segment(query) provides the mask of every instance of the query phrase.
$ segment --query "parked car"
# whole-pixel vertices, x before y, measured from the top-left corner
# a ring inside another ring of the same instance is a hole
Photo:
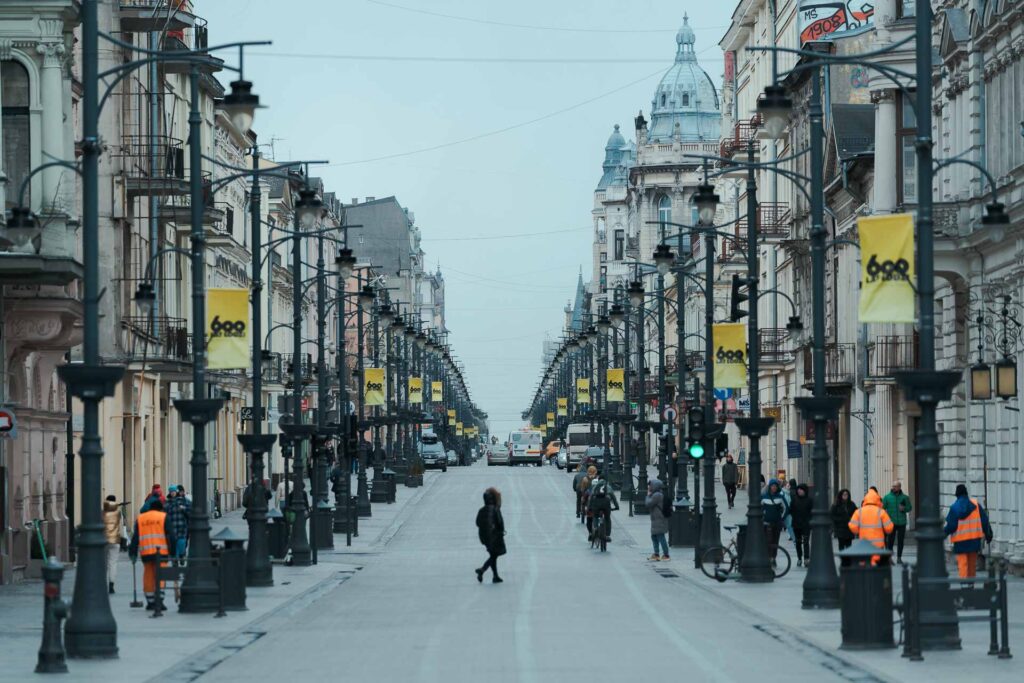
[[[564,448],[560,448],[555,458],[555,462],[558,469],[562,470],[567,467],[567,450]]]
[[[446,455],[448,465],[459,465],[459,458],[455,450],[449,449]]]
[[[448,462],[443,445],[441,444],[436,435],[430,434],[425,434],[421,437],[420,450],[420,454],[425,469],[434,468],[446,471]]]
[[[486,455],[487,462],[488,466],[497,465],[509,465],[509,449],[501,444],[494,444],[489,446]]]

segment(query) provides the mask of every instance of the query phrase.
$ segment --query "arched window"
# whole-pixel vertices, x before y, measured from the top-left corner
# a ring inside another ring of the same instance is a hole
[[[683,93],[682,98],[682,106],[684,107],[688,107],[689,105],[690,98],[689,93]]]
[[[671,199],[666,195],[662,195],[658,202],[658,220],[662,227],[667,227],[665,224],[672,222],[672,214]]]
[[[666,104],[666,94],[662,93],[661,98],[661,105],[663,108]]]
[[[6,206],[10,207],[17,204],[21,184],[30,172],[30,127],[29,108],[30,102],[28,73],[24,66],[13,60],[0,61],[0,83],[2,87],[0,94],[2,136],[3,172],[7,177]],[[29,192],[26,190],[24,201],[26,205],[30,204]]]

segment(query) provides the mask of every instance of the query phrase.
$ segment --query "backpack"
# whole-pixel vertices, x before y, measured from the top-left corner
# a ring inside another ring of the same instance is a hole
[[[661,505],[663,518],[668,518],[672,516],[673,512],[673,505],[671,501],[668,496],[663,496],[662,507]]]
[[[594,488],[592,495],[593,495],[599,498],[604,498],[607,494],[607,485],[605,481],[600,481]]]

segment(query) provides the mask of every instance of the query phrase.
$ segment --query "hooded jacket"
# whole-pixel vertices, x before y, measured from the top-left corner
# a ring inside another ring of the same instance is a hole
[[[645,504],[649,513],[652,536],[668,533],[669,529],[668,519],[663,515],[662,508],[664,500],[663,483],[655,477],[648,481],[651,490],[645,499]]]
[[[877,547],[881,549],[884,545],[884,536],[893,532],[894,526],[888,515],[882,507],[881,499],[878,493],[870,488],[862,501],[862,506],[852,516],[849,523],[849,528],[855,537],[871,541]]]
[[[793,529],[796,531],[806,532],[810,530],[810,524],[813,504],[807,484],[799,484],[791,500],[790,508]],[[802,491],[803,495],[798,494]]]
[[[851,498],[844,501],[837,499],[830,508],[830,515],[833,527],[833,533],[837,539],[845,541],[852,541],[853,537],[853,533],[849,528],[848,523],[858,508]],[[842,489],[840,493],[841,495],[844,491],[849,495],[848,489]]]
[[[121,529],[121,521],[118,503],[104,500],[103,505],[103,516],[105,537],[108,544],[119,544],[122,536]]]
[[[479,540],[487,549],[490,555],[503,555],[506,551],[504,539],[505,530],[503,520],[497,498],[492,491],[488,490],[483,493],[484,506],[479,509],[476,520]]]
[[[947,537],[956,532],[960,520],[966,519],[976,508],[969,495],[965,494],[957,497],[947,514],[944,532]],[[983,538],[976,538],[953,543],[953,552],[957,554],[981,552]],[[993,535],[987,512],[979,502],[978,506],[984,538],[990,540]]]
[[[764,519],[764,524],[783,524],[783,520],[789,513],[789,507],[781,491],[781,487],[779,481],[774,478],[770,480],[761,497]],[[773,495],[770,488],[774,485],[779,490]]]

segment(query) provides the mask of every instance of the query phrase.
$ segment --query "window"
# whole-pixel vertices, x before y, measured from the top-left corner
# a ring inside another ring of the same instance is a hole
[[[916,151],[914,145],[916,133],[916,118],[913,100],[902,92],[897,102],[897,145],[899,152],[899,183],[898,189],[899,201],[903,204],[913,204],[917,202],[917,164]]]
[[[3,170],[7,177],[6,205],[10,207],[17,204],[22,183],[28,177],[31,163],[30,154],[30,129],[29,106],[30,102],[28,73],[24,66],[15,61],[3,61],[0,65],[0,84],[2,84],[2,111],[0,111],[3,137]],[[30,205],[29,189],[25,188],[24,205]]]
[[[672,216],[671,201],[669,197],[663,194],[658,201],[658,221],[662,228],[668,227],[665,224],[672,222]]]
[[[607,252],[606,252],[601,251],[599,255],[599,262],[604,264],[607,260]]]
[[[690,98],[689,93],[683,93],[682,98],[682,106],[684,107],[688,107],[689,105],[689,100]]]
[[[897,0],[896,6],[898,19],[908,18],[912,18],[916,16],[916,4],[917,0]]]
[[[226,224],[225,222],[226,232],[230,235],[234,236],[234,215],[233,208],[226,208]]]
[[[614,235],[614,258],[617,262],[623,260],[624,256],[624,239],[625,237],[623,229],[616,229]]]
[[[663,93],[661,96],[661,105],[663,108],[666,104],[666,94]]]

